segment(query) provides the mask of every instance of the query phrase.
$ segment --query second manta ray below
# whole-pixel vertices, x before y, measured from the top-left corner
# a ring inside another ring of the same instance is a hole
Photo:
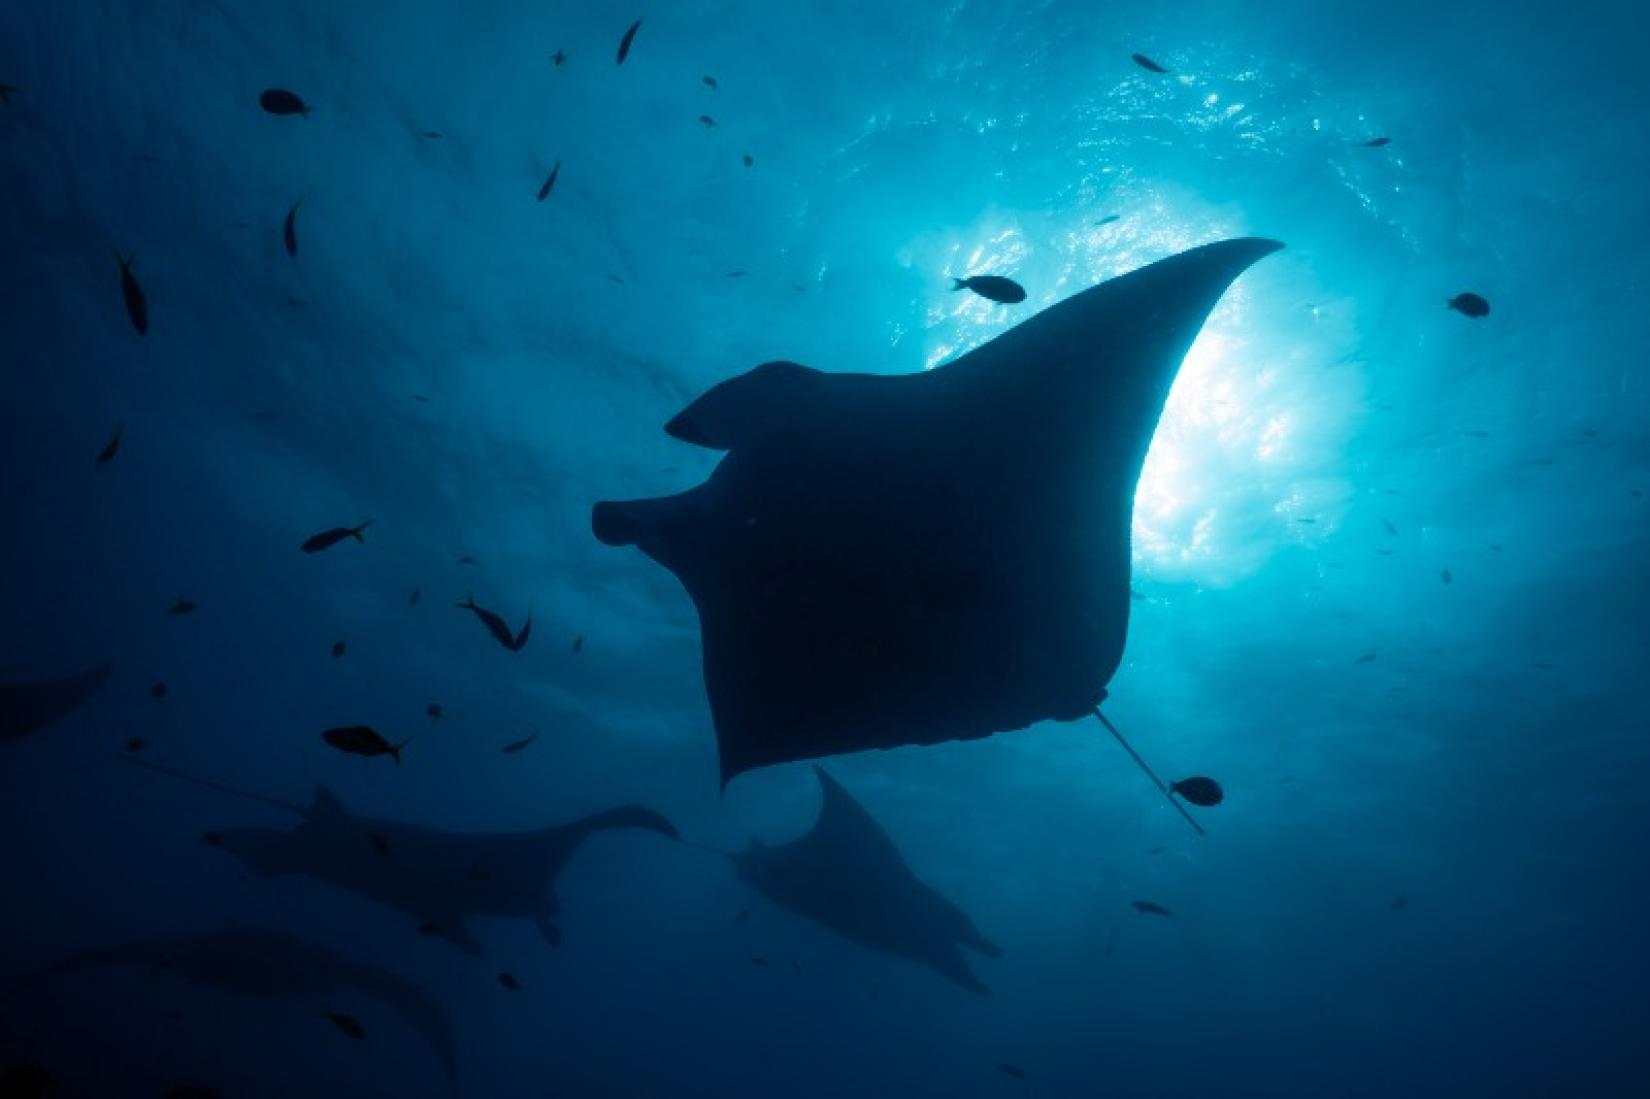
[[[207,842],[228,851],[260,876],[306,875],[406,913],[424,932],[440,937],[469,952],[480,954],[481,946],[464,922],[470,915],[532,919],[550,944],[560,945],[555,879],[589,834],[610,829],[644,829],[677,838],[675,826],[657,813],[639,806],[618,807],[559,825],[528,831],[504,833],[447,832],[397,821],[352,815],[326,787],[319,787],[308,807],[256,795],[125,756],[130,763],[299,814],[303,819],[290,830],[243,828],[207,833]]]
[[[80,972],[113,967],[139,967],[152,976],[166,973],[195,984],[209,985],[231,994],[254,997],[320,997],[348,989],[363,992],[395,1011],[432,1044],[441,1060],[453,1095],[458,1093],[454,1039],[448,1019],[436,1001],[418,987],[394,973],[365,964],[277,932],[231,925],[211,934],[189,939],[99,946],[81,951],[26,976],[9,990],[8,999],[32,993],[46,984]]]
[[[728,452],[704,484],[676,496],[595,505],[593,533],[607,545],[634,545],[679,577],[700,616],[705,680],[718,741],[723,784],[750,768],[868,749],[966,739],[1095,714],[1123,654],[1128,621],[1132,508],[1141,467],[1180,363],[1217,301],[1241,272],[1282,245],[1249,237],[1200,246],[1080,292],[940,368],[906,375],[832,373],[775,361],[713,387],[665,425],[666,432],[684,442]]]
[[[983,936],[964,912],[914,875],[883,828],[823,769],[814,767],[823,794],[819,818],[807,834],[789,843],[771,847],[755,840],[746,850],[729,856],[740,878],[769,899],[867,948],[922,962],[973,993],[988,995],[990,990],[974,976],[959,947],[965,947],[994,958],[1002,952]]]

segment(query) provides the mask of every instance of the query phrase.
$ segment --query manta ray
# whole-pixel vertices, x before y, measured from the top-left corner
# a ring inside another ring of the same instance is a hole
[[[89,970],[113,967],[140,967],[152,973],[170,973],[194,983],[212,986],[232,994],[253,997],[319,997],[352,988],[375,998],[404,1018],[433,1046],[442,1063],[453,1095],[458,1092],[455,1045],[448,1019],[435,1000],[417,986],[394,973],[351,960],[332,951],[274,931],[231,925],[218,931],[191,939],[109,945],[83,950],[25,976],[10,992],[15,997],[57,978]]]
[[[352,815],[325,786],[318,787],[308,807],[243,791],[152,763],[121,757],[136,765],[298,814],[301,819],[293,829],[242,828],[207,833],[207,842],[229,852],[261,877],[304,875],[368,898],[410,916],[422,932],[442,938],[471,954],[483,951],[465,923],[470,915],[533,919],[547,942],[558,946],[562,938],[554,920],[561,910],[554,886],[558,875],[589,834],[610,829],[643,829],[676,838],[676,828],[660,814],[639,806],[625,806],[591,814],[571,822],[529,831],[502,833],[449,832],[393,820]]]
[[[110,677],[112,664],[104,662],[62,679],[40,683],[0,685],[0,742],[21,738],[56,723],[98,690]]]
[[[792,842],[772,847],[754,839],[745,851],[728,855],[739,877],[768,899],[867,948],[912,959],[929,966],[969,991],[988,996],[990,990],[974,976],[959,947],[965,946],[992,958],[1002,955],[964,912],[914,875],[883,828],[822,768],[815,766],[823,800],[817,821],[807,833]]]
[[[1127,630],[1133,497],[1145,456],[1179,365],[1208,315],[1234,279],[1281,244],[1247,237],[1200,246],[1075,294],[948,364],[918,375],[827,373],[791,362],[770,362],[713,387],[665,425],[666,433],[686,443],[727,452],[705,482],[677,496],[594,505],[595,537],[612,546],[634,545],[681,580],[700,616],[705,684],[717,737],[722,784],[751,768],[860,750],[984,737],[1046,720],[1070,721],[1096,713],[1122,657]]]

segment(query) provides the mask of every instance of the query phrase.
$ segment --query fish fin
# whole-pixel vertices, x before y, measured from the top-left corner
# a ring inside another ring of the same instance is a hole
[[[959,278],[952,276],[952,280],[954,284],[951,290],[957,291],[968,288],[968,279],[963,278]]]
[[[400,765],[401,761],[400,752],[412,742],[413,738],[409,737],[398,745],[390,747],[390,753],[396,764]]]
[[[364,539],[363,534],[365,530],[373,525],[375,520],[369,519],[350,530],[351,536],[356,540],[364,544]]]

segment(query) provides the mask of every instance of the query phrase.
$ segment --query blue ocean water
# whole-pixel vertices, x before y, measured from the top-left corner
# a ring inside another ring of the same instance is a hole
[[[110,682],[52,728],[0,745],[0,1065],[44,1065],[64,1096],[158,1096],[185,1082],[233,1096],[450,1094],[441,1058],[409,1020],[362,993],[239,996],[153,964],[18,980],[89,945],[195,938],[232,923],[273,929],[409,980],[449,1018],[464,1096],[1302,1096],[1638,1094],[1650,894],[1644,884],[1649,398],[1644,22],[1635,5],[939,2],[597,4],[13,0],[0,21],[0,493],[5,525],[0,683],[39,682],[112,660]],[[1200,243],[1248,234],[1286,242],[1225,296],[1181,369],[1136,494],[1132,624],[1107,711],[1161,773],[1217,775],[1227,792],[1196,837],[1093,721],[826,760],[924,881],[966,910],[1004,956],[970,961],[992,995],[974,996],[913,962],[864,949],[764,900],[715,856],[642,830],[593,835],[560,875],[557,948],[526,919],[474,919],[481,956],[415,931],[401,913],[304,876],[261,877],[201,840],[204,830],[291,827],[291,814],[128,766],[125,754],[302,805],[324,784],[354,812],[460,832],[532,829],[639,802],[712,848],[792,839],[815,820],[818,786],[805,763],[753,771],[720,790],[694,607],[663,568],[591,537],[591,504],[688,489],[716,460],[659,428],[706,387],[769,359],[889,375],[937,366],[1086,287]],[[408,746],[401,765],[334,752],[319,732],[361,722]],[[1010,307],[951,290],[950,278],[986,270],[1018,279],[1029,300]],[[453,604],[470,593],[533,637],[508,653]],[[124,312],[117,254],[131,259],[150,313],[140,336]],[[300,554],[310,533],[372,519],[363,542]],[[297,91],[314,111],[276,117],[258,106],[266,87]],[[1482,320],[1445,308],[1463,290],[1490,300]],[[328,1010],[363,1021],[359,1043],[317,1017]]]

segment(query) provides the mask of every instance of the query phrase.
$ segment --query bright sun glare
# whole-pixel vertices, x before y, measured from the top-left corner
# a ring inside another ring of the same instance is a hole
[[[1248,322],[1245,291],[1241,281],[1221,300],[1183,361],[1157,429],[1137,488],[1133,535],[1135,561],[1144,574],[1208,579],[1245,571],[1237,538],[1253,539],[1255,514],[1288,523],[1301,502],[1274,495],[1298,458],[1298,424],[1279,379],[1277,348],[1261,348],[1261,334]],[[1086,226],[1067,235],[1057,269],[1046,268],[1018,227],[998,224],[974,236],[934,240],[947,273],[1007,272],[1049,289],[1032,299],[1041,309],[1084,288],[1200,242],[1184,233],[1124,224],[1105,229]],[[946,294],[929,306],[927,365],[931,368],[954,358],[1004,330],[1019,314],[972,294]],[[1274,527],[1284,537],[1302,537],[1308,527]],[[1232,235],[1215,228],[1202,239]]]

